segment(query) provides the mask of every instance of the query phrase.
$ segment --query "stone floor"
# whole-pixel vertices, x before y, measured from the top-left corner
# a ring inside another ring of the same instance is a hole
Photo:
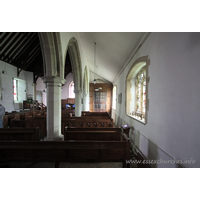
[[[109,162],[91,163],[74,163],[66,162],[62,162],[59,164],[59,168],[123,168],[122,163],[118,162]],[[36,163],[26,162],[11,162],[7,163],[0,163],[0,168],[53,168],[55,167],[55,163],[53,162],[40,162]],[[135,168],[138,166],[131,163],[130,168]]]
[[[120,162],[108,162],[90,163],[78,163],[66,162],[62,162],[59,164],[59,168],[123,168],[123,164]],[[53,162],[40,162],[36,163],[26,162],[15,162],[1,163],[0,161],[0,168],[55,168],[55,163]],[[145,168],[148,167],[144,165],[130,164],[130,168]],[[131,160],[137,161],[137,157],[132,153],[131,154]]]
[[[59,164],[59,168],[121,168],[122,166],[122,164],[120,163],[74,163],[66,162],[62,162]],[[17,168],[53,168],[55,167],[55,163],[53,162],[40,162],[36,163],[24,162],[12,162],[8,163],[4,163],[2,166],[2,167]]]

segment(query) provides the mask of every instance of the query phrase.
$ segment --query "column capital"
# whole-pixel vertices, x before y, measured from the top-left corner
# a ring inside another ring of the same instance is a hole
[[[84,92],[81,90],[74,90],[74,92],[75,94]]]
[[[84,92],[83,93],[83,97],[87,97],[88,94]]]
[[[49,84],[49,83],[52,84],[58,84],[60,86],[64,84],[66,80],[60,77],[50,76],[45,76],[42,78],[44,83]]]

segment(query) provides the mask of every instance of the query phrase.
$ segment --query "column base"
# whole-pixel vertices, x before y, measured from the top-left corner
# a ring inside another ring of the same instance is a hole
[[[64,135],[60,134],[62,135],[55,137],[46,137],[45,141],[64,141]]]
[[[56,137],[54,137],[54,141],[64,141],[64,135],[60,134],[62,135],[60,135]]]

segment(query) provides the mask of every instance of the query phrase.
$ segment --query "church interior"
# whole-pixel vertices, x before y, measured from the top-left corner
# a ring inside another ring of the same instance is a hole
[[[6,140],[5,132],[9,132],[13,128],[22,129],[39,127],[39,135],[25,140],[34,140],[37,136],[44,142],[55,142],[68,141],[79,137],[70,135],[71,127],[89,132],[94,128],[100,132],[109,127],[109,131],[119,128],[122,138],[125,133],[129,142],[130,153],[127,149],[125,158],[120,153],[126,150],[120,149],[113,161],[118,159],[131,161],[122,166],[164,168],[194,168],[200,166],[199,143],[200,139],[199,132],[199,85],[200,75],[199,70],[200,34],[192,32],[104,32],[1,32],[0,73],[0,103],[5,107],[4,126],[2,130],[1,141]],[[110,157],[105,156],[107,150],[98,150],[101,161],[109,161]],[[69,149],[69,156],[73,161],[73,155],[77,156],[80,149],[76,152]],[[102,132],[97,140],[107,140],[109,133],[103,139]],[[143,165],[133,163],[133,158],[142,161]],[[8,154],[8,160],[15,161],[13,157]],[[0,149],[5,150],[3,142]],[[55,166],[60,166],[57,161]],[[89,140],[87,134],[85,140]]]
[[[199,145],[200,139],[199,132],[200,128],[199,117],[200,63],[199,54],[200,50],[199,9],[195,1],[186,2],[174,1],[125,1],[121,2],[107,1],[39,1],[29,2],[28,1],[1,1],[0,50],[0,103],[5,109],[3,120],[4,128],[0,128],[0,186],[2,199],[61,199],[65,198],[76,199],[128,199],[133,198],[144,199],[148,198],[163,199],[196,199],[199,195],[198,183],[200,162]],[[0,115],[0,127],[2,121]]]

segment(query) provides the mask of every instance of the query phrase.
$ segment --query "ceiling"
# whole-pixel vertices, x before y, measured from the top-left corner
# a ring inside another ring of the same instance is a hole
[[[132,54],[139,44],[142,39],[146,33],[144,32],[79,32],[78,34],[80,39],[83,50],[87,60],[88,66],[91,72],[90,77],[93,81],[94,78],[99,79],[110,82],[113,82]],[[0,60],[10,64],[18,68],[18,75],[22,69],[24,70],[32,72],[38,77],[44,76],[44,68],[41,49],[39,40],[38,33],[32,32],[5,32],[0,34],[1,42],[0,56]],[[72,71],[69,56],[69,54],[67,53],[65,65],[65,76]],[[94,67],[94,57],[96,57],[96,67]],[[94,54],[94,48],[96,48],[96,54]],[[94,46],[94,42],[96,42],[96,47]]]
[[[89,67],[92,72],[90,76],[91,80],[96,79],[100,76],[99,78],[109,82],[113,82],[114,80],[120,72],[123,67],[139,44],[142,39],[146,33],[144,32],[79,32],[79,34],[81,41]],[[99,67],[94,68],[94,42],[96,42],[96,65]],[[97,74],[94,78],[93,72]]]
[[[0,33],[0,40],[1,38],[0,47],[1,45],[0,54],[0,60],[1,60],[14,66],[19,70],[17,70],[18,76],[22,70],[33,72],[34,74],[35,81],[36,81],[38,77],[43,77],[44,75],[44,68],[42,54],[39,38],[38,33],[34,32],[2,32],[4,33]],[[65,65],[65,77],[72,71],[71,66],[71,65],[68,53],[67,53]]]
[[[5,33],[0,33],[1,40],[1,44],[0,59],[1,60],[14,66],[18,68],[18,75],[20,74],[21,70],[25,70],[27,71],[34,72],[34,74],[41,77],[44,75],[44,71],[42,55],[39,39],[38,34],[34,32],[3,32]]]

